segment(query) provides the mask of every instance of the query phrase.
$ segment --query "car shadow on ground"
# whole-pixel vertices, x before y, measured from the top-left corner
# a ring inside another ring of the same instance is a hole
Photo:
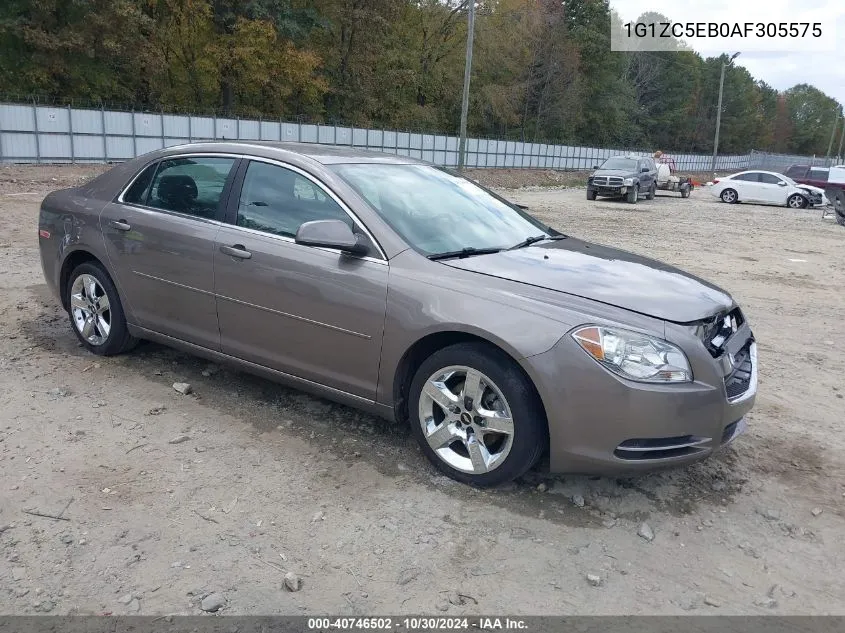
[[[160,385],[163,393],[169,393],[174,382],[189,382],[193,388],[192,396],[211,408],[242,421],[257,433],[272,432],[279,428],[321,448],[342,462],[366,460],[373,469],[396,480],[397,487],[420,485],[431,487],[458,499],[489,503],[520,514],[573,526],[611,527],[619,519],[639,521],[656,512],[680,516],[696,513],[701,506],[718,507],[730,505],[749,480],[748,469],[734,447],[726,447],[705,461],[689,466],[629,477],[606,477],[548,474],[546,460],[514,482],[490,489],[476,489],[448,479],[427,462],[405,424],[396,424],[238,370],[209,363],[203,359],[156,343],[144,342],[128,354],[104,359],[90,354],[76,341],[65,313],[47,293],[45,285],[32,287],[34,318],[21,321],[20,332],[27,341],[21,347],[64,354],[79,358],[81,369],[96,361],[139,374]]]

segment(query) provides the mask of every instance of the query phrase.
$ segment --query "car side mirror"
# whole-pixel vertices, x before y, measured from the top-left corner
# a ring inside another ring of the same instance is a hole
[[[780,186],[787,186],[787,184],[786,182],[781,180],[780,182],[779,180],[777,184]]]
[[[366,255],[369,250],[366,244],[362,243],[360,236],[353,233],[349,225],[340,220],[316,220],[303,223],[298,229],[295,238],[295,242],[302,245],[335,249],[354,255]]]
[[[644,167],[641,169],[641,173],[646,173],[650,171],[648,167]]]

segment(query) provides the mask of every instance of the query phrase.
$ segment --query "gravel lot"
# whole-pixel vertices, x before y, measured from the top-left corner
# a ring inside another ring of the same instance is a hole
[[[47,294],[39,265],[35,225],[39,201],[48,192],[99,171],[98,167],[8,167],[0,169],[0,506],[0,613],[200,614],[203,597],[233,614],[576,614],[845,614],[842,571],[845,567],[845,436],[843,432],[845,353],[842,318],[845,313],[845,229],[811,211],[718,204],[700,189],[688,200],[666,195],[634,206],[612,201],[586,202],[583,189],[523,189],[504,192],[565,233],[657,257],[701,275],[729,289],[742,304],[758,336],[761,361],[760,393],[746,434],[729,449],[694,467],[630,479],[553,477],[536,470],[514,485],[482,492],[451,482],[430,468],[405,429],[151,343],[123,357],[99,359],[79,348],[64,314]],[[283,580],[289,571],[302,578],[301,591],[288,591]],[[195,393],[185,396],[173,390],[173,382],[190,382]],[[638,535],[645,521],[655,534],[651,541]],[[24,513],[60,514],[61,520]]]

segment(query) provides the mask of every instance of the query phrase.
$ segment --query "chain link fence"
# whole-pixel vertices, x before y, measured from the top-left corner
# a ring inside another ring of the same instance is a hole
[[[187,114],[51,105],[45,105],[33,100],[29,103],[0,103],[0,163],[84,163],[121,162],[160,148],[206,140],[279,141],[342,145],[412,157],[449,167],[458,166],[458,136],[407,131],[360,128],[334,124],[309,123],[302,119],[293,121]],[[467,167],[572,170],[589,170],[611,156],[621,154],[650,156],[653,151],[590,147],[548,143],[532,143],[500,139],[468,138],[465,163]],[[791,164],[816,164],[819,159],[753,152],[743,155],[722,155],[717,158],[716,172],[730,172],[751,168],[784,169]],[[672,153],[677,169],[683,172],[710,172],[712,155]]]

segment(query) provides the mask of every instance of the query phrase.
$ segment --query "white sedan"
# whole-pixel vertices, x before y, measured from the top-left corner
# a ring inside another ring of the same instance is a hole
[[[826,204],[826,199],[822,189],[808,185],[802,185],[780,173],[756,170],[742,172],[723,178],[715,179],[709,189],[711,194],[726,203],[751,202],[784,206],[796,209],[802,209],[812,205]]]

